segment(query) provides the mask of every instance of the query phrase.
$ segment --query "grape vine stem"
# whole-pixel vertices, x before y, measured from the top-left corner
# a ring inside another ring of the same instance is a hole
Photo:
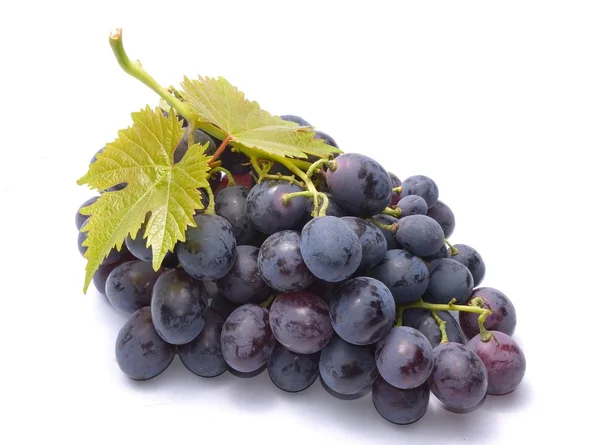
[[[230,171],[222,167],[218,166],[211,169],[208,174],[208,177],[211,177],[214,173],[221,172],[225,174],[228,180],[228,186],[232,186],[236,185],[235,179],[234,178]]]
[[[459,253],[458,249],[456,249],[446,238],[444,241],[448,246],[449,247],[451,256],[454,256],[458,254]]]
[[[395,208],[387,207],[381,212],[383,214],[392,216],[396,218],[400,218],[401,214],[401,210],[399,208]]]
[[[378,221],[374,218],[369,218],[370,222],[371,222],[378,227],[383,230],[387,230],[393,233],[396,233],[398,229],[398,224],[394,222],[395,223],[389,224],[384,224]]]
[[[214,154],[209,163],[210,164],[216,161],[219,157],[224,151],[227,147],[228,144],[231,140],[232,139],[231,135],[227,135],[227,137],[223,140],[221,144],[217,150]]]
[[[440,344],[448,343],[448,340],[446,328],[446,321],[442,320],[437,313],[437,311],[432,311],[432,315],[439,327],[441,335],[441,339]]]

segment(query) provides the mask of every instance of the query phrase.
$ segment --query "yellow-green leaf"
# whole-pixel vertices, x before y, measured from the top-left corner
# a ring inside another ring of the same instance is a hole
[[[305,159],[308,154],[326,158],[329,154],[340,152],[337,148],[325,144],[322,140],[314,138],[314,133],[310,127],[300,127],[296,123],[285,121],[262,110],[256,102],[247,100],[242,92],[221,77],[217,78],[200,77],[196,80],[183,79],[181,95],[190,109],[197,117],[199,121],[211,123],[230,135],[232,141],[246,147],[259,149],[274,155]]]
[[[143,222],[147,220],[144,236],[153,252],[153,268],[157,270],[168,252],[172,251],[177,241],[184,241],[186,226],[196,226],[193,217],[196,210],[203,208],[198,188],[208,187],[207,177],[209,157],[204,155],[205,146],[195,145],[189,148],[182,160],[177,164],[173,164],[173,154],[185,131],[173,110],[165,117],[159,107],[153,110],[148,107],[132,114],[133,126],[119,132],[118,137],[114,142],[107,144],[105,149],[90,166],[89,171],[77,182],[98,190],[105,190],[120,183],[127,183],[126,187],[119,191],[103,193],[95,203],[81,210],[83,214],[92,215],[82,230],[89,231],[83,245],[88,247],[85,256],[87,261],[84,291],[86,291],[95,272],[113,248],[120,250],[128,235],[135,237]]]

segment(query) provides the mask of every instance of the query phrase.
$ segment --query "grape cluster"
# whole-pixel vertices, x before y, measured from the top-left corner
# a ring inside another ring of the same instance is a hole
[[[188,227],[184,242],[179,242],[157,271],[151,267],[152,252],[143,238],[144,226],[136,238],[129,238],[121,250],[112,252],[94,276],[94,285],[116,309],[131,316],[116,337],[116,363],[129,378],[140,380],[152,379],[166,369],[177,354],[190,371],[202,377],[215,377],[229,370],[238,373],[256,373],[266,369],[275,385],[288,393],[305,390],[319,378],[330,393],[357,398],[370,392],[376,410],[387,420],[400,425],[415,422],[427,412],[431,392],[449,410],[466,413],[479,407],[487,394],[500,395],[512,392],[523,379],[526,364],[523,352],[511,336],[516,328],[516,311],[511,301],[500,290],[480,286],[485,275],[485,262],[475,249],[464,244],[450,245],[448,240],[455,228],[453,210],[440,200],[436,182],[425,176],[412,176],[402,180],[365,155],[348,152],[322,162],[311,173],[318,192],[310,193],[286,166],[271,163],[269,171],[249,171],[249,160],[228,148],[221,158],[223,168],[230,172],[211,177],[211,193],[202,195],[207,206],[209,195],[214,195],[214,213],[200,210],[195,217],[196,227]],[[221,143],[196,129],[195,141],[208,142],[213,153]],[[77,229],[85,225],[88,217],[76,212]],[[184,155],[186,135],[174,155],[178,160]],[[319,131],[316,136],[337,147],[332,137]],[[282,116],[301,125],[310,125],[297,116]],[[78,242],[83,255],[85,232],[80,232]]]

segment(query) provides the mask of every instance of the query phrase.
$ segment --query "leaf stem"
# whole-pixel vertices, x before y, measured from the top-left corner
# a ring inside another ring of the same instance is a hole
[[[219,172],[223,172],[226,176],[228,180],[228,186],[232,186],[236,185],[235,179],[234,178],[230,171],[222,167],[218,166],[211,169],[208,174],[208,177],[210,177],[215,173]]]
[[[194,120],[193,115],[185,104],[171,94],[143,69],[140,61],[131,61],[125,51],[122,38],[122,29],[118,28],[109,35],[109,42],[115,56],[120,66],[125,72],[143,83],[155,92],[180,114],[184,118],[189,122]]]
[[[227,135],[225,139],[224,139],[219,147],[209,162],[209,164],[215,162],[227,147],[227,146],[233,137],[231,135]]]
[[[446,238],[444,241],[448,246],[449,247],[451,256],[454,256],[458,254],[459,253],[458,249],[456,249]]]
[[[311,197],[312,193],[309,191],[301,191],[303,192],[298,192],[286,193],[281,196],[281,201],[284,205],[288,205],[291,201],[293,198],[300,197]]]
[[[387,207],[381,212],[383,214],[392,216],[396,218],[399,218],[401,214],[401,210],[399,208],[395,208]]]
[[[394,223],[387,225],[382,223],[378,221],[374,218],[369,218],[370,223],[371,222],[378,227],[383,230],[387,230],[395,234],[398,229],[398,224],[394,222]]]
[[[314,163],[310,166],[306,173],[307,177],[312,178],[314,175],[317,169],[326,164],[329,168],[332,163],[332,162],[327,159],[320,159]]]
[[[449,341],[448,340],[446,328],[446,321],[442,320],[437,313],[437,311],[432,311],[432,315],[439,327],[441,334],[441,339],[440,344],[448,343]]]
[[[205,210],[204,211],[205,214],[215,214],[215,199],[214,194],[211,187],[210,186],[204,188],[209,198],[209,203]]]

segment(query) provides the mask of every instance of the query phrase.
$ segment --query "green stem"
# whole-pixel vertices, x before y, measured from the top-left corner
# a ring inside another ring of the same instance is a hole
[[[266,173],[266,169],[263,169],[260,165],[259,160],[255,157],[251,157],[250,162],[254,170],[258,175],[257,183],[267,179],[283,181],[295,184],[299,186],[300,188],[304,188],[304,184],[296,180],[295,176],[285,176],[278,173],[274,175]],[[273,163],[270,160],[266,162]]]
[[[143,83],[155,92],[180,114],[184,118],[189,122],[194,120],[193,114],[185,104],[171,94],[143,69],[140,61],[131,61],[125,51],[122,38],[122,29],[118,28],[110,35],[109,40],[110,45],[117,60],[122,69],[128,74],[137,79]]]
[[[276,294],[272,294],[269,298],[259,305],[264,308],[268,308],[272,302],[273,302],[276,297]]]
[[[439,317],[437,313],[437,311],[432,311],[432,315],[433,317],[436,321],[439,327],[441,334],[441,339],[440,344],[448,343],[448,340],[446,328],[446,322]]]
[[[402,191],[402,186],[397,186],[399,187],[392,188],[392,192],[395,193],[401,193]]]
[[[311,197],[312,193],[308,191],[301,191],[303,192],[298,192],[286,193],[281,196],[281,200],[284,205],[288,205],[291,201],[293,198],[300,197]]]
[[[469,305],[455,305],[455,299],[451,300],[448,304],[437,304],[425,302],[422,300],[408,305],[400,306],[401,310],[414,309],[424,309],[432,311],[455,311],[475,313],[479,315],[478,320],[482,341],[486,342],[490,340],[492,335],[485,327],[484,325],[486,318],[493,312],[490,310],[483,307],[484,302],[482,299],[474,298]]]
[[[215,214],[215,198],[212,190],[210,186],[204,188],[209,198],[209,204],[205,210],[204,213],[209,214]]]
[[[323,165],[327,165],[329,169],[333,164],[333,162],[332,162],[327,159],[320,159],[311,165],[309,169],[308,169],[306,173],[307,177],[312,178],[314,175],[317,169],[321,167]]]
[[[226,176],[228,179],[228,186],[232,186],[236,185],[236,183],[234,178],[230,171],[222,167],[214,167],[209,171],[208,176],[210,177],[215,173],[219,172],[223,172]]]
[[[396,313],[396,321],[394,325],[394,327],[398,327],[402,326],[403,321],[404,307],[400,306],[398,306]]]
[[[388,225],[382,223],[378,221],[374,218],[371,218],[368,220],[378,227],[383,230],[387,230],[395,234],[398,229],[398,225],[397,223],[393,223]]]
[[[459,253],[458,249],[456,249],[446,238],[444,241],[448,246],[450,248],[450,252],[451,256],[454,256],[458,254]]]
[[[383,214],[392,216],[396,218],[400,218],[401,212],[402,211],[398,208],[394,209],[389,207],[386,207],[381,213]]]

